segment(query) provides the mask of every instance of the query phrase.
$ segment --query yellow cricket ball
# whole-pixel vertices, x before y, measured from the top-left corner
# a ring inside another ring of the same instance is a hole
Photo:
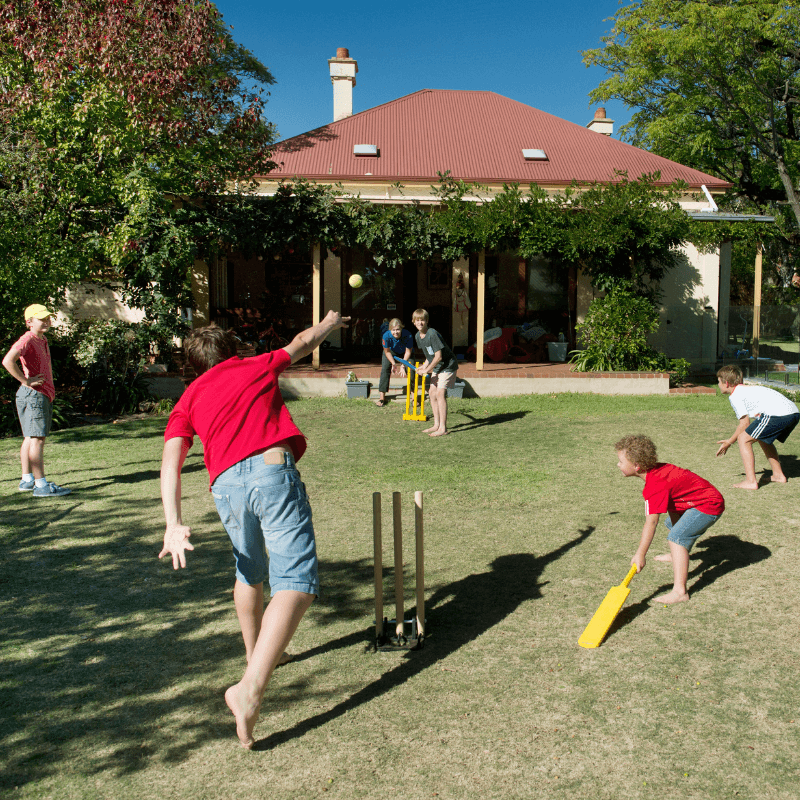
[[[358,274],[352,274],[349,279],[349,285],[353,288],[358,288],[362,286],[363,282],[363,278]]]

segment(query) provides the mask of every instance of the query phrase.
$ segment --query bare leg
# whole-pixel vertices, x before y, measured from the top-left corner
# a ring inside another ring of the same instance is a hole
[[[758,489],[758,482],[755,476],[755,461],[752,443],[754,439],[744,432],[738,437],[739,448],[745,472],[745,480],[733,486],[739,488],[753,490]]]
[[[43,450],[45,441],[45,437],[25,437],[21,449],[20,453],[22,472],[24,474],[32,473],[36,479],[40,479],[44,477],[43,457]]]
[[[236,732],[242,746],[249,749],[254,745],[252,733],[259,714],[262,697],[273,671],[303,616],[312,603],[315,595],[289,590],[284,590],[275,593],[264,612],[260,632],[246,670],[240,682],[226,690],[225,700],[236,721]]]
[[[253,586],[242,583],[237,579],[234,588],[234,601],[241,629],[246,650],[246,658],[249,662],[256,644],[261,627],[264,610],[263,583]],[[292,660],[288,653],[284,652],[279,660],[278,667]]]
[[[241,629],[246,651],[246,657],[249,662],[255,647],[261,627],[264,610],[263,583],[251,586],[241,582],[237,578],[234,588],[234,602]]]
[[[782,469],[777,451],[774,444],[770,444],[759,441],[759,444],[768,460],[772,470],[771,482],[786,483],[787,479]]]
[[[434,414],[438,421],[438,428],[429,435],[433,436],[439,436],[447,434],[446,424],[447,420],[447,407],[446,388],[440,387],[437,392],[436,403],[438,407],[438,414]]]
[[[434,433],[439,427],[439,408],[437,402],[439,388],[435,386],[430,386],[428,391],[430,404],[434,419],[434,423],[432,427],[424,430],[423,433],[430,434]]]
[[[689,597],[686,585],[688,579],[689,551],[682,546],[674,542],[670,541],[669,543],[671,558],[673,566],[674,584],[672,591],[665,595],[654,598],[654,602],[669,604],[688,601]]]

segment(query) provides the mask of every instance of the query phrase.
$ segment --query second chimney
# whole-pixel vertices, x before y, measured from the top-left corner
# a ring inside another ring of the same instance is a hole
[[[353,111],[352,96],[353,87],[357,84],[355,76],[358,71],[357,62],[349,56],[348,48],[338,48],[335,57],[328,60],[334,98],[334,109],[333,122],[352,116]]]
[[[607,136],[612,136],[613,132],[613,127],[614,121],[606,117],[606,109],[601,107],[595,111],[594,119],[586,126],[590,129]]]

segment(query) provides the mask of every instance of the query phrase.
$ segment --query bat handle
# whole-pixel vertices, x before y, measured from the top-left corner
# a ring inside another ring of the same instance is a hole
[[[627,588],[629,585],[632,579],[637,573],[637,565],[633,564],[621,585],[622,586]]]

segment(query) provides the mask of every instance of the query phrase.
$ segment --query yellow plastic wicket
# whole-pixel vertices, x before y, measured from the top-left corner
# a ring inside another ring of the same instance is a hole
[[[407,390],[406,411],[403,416],[403,420],[427,421],[427,417],[424,410],[425,390],[425,381],[426,375],[423,373],[421,388],[421,392],[418,396],[419,382],[419,375],[416,369],[420,366],[420,362],[415,362],[414,376],[415,375],[413,395],[413,406],[412,404],[411,381],[411,370],[407,370]]]

